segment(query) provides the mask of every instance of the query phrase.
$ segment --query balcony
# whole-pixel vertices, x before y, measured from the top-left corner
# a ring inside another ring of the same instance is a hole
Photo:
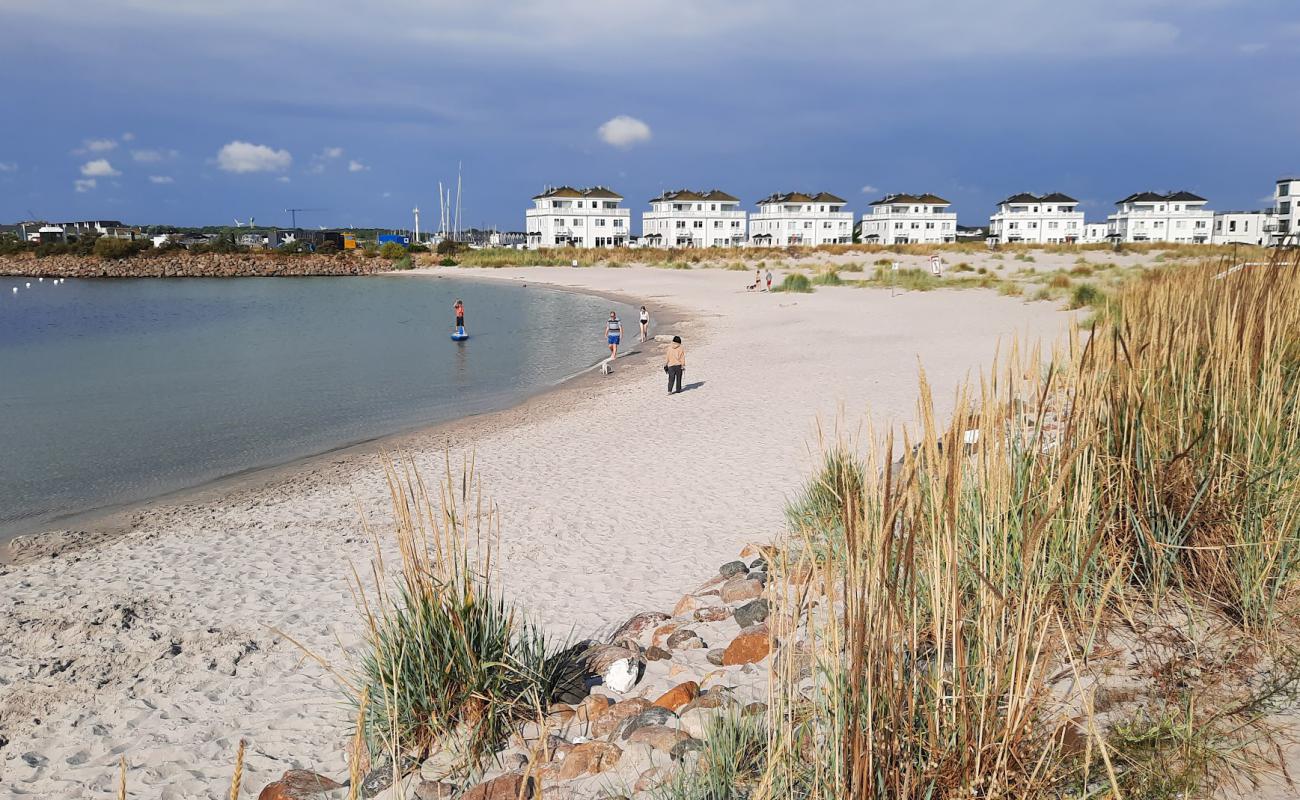
[[[651,210],[642,213],[643,219],[673,219],[682,218],[686,219],[703,218],[711,218],[744,220],[747,215],[745,211],[728,209],[724,210]]]
[[[750,219],[762,220],[781,219],[785,218],[800,219],[852,220],[854,216],[853,212],[841,211],[817,211],[787,210],[780,208],[768,208],[760,207],[759,211],[750,213]]]

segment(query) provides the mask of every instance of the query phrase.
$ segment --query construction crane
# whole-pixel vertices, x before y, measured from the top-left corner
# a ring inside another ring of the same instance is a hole
[[[318,208],[286,208],[284,211],[291,214],[291,227],[296,230],[297,229],[296,218],[296,214],[300,212],[320,212],[325,211],[328,209]]]

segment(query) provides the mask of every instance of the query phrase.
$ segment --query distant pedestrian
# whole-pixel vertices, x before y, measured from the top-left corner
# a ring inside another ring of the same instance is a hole
[[[766,273],[766,283],[767,291],[771,291],[773,276],[770,268]]]
[[[682,379],[686,365],[686,354],[680,336],[674,336],[671,344],[666,351],[665,362],[665,367],[668,377],[668,394],[678,393],[682,392]]]
[[[621,323],[618,318],[616,312],[611,311],[608,320],[606,329],[607,343],[611,353],[610,360],[616,359],[618,347],[621,339]]]
[[[464,326],[465,307],[461,299],[457,299],[453,307],[455,318],[455,324],[458,329]]]
[[[639,315],[640,335],[640,341],[643,342],[647,341],[648,337],[648,326],[650,317],[646,306],[641,306]]]

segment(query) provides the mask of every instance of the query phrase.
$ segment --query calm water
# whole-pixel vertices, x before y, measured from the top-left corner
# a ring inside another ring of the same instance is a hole
[[[0,539],[45,526],[66,515],[157,496],[250,468],[271,465],[405,429],[505,406],[597,362],[606,352],[600,334],[611,306],[627,321],[635,312],[600,299],[533,287],[443,279],[372,277],[366,278],[189,279],[37,282],[13,295],[28,279],[0,280]],[[450,342],[451,305],[458,296],[466,302],[469,342]]]

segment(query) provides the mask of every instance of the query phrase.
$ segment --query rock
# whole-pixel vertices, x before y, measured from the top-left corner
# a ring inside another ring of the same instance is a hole
[[[724,620],[729,618],[732,614],[731,610],[725,606],[708,606],[694,610],[692,615],[695,620],[699,622],[715,622]]]
[[[679,721],[679,729],[698,739],[704,739],[709,720],[712,715],[710,710],[702,708],[693,708],[688,710],[684,709]]]
[[[690,614],[697,609],[705,606],[708,602],[698,595],[689,594],[683,596],[674,607],[673,612],[673,617],[682,617]]]
[[[608,639],[612,643],[624,640],[631,640],[639,643],[643,635],[669,619],[671,615],[661,612],[641,612],[632,617],[615,631]]]
[[[265,786],[258,796],[258,800],[318,800],[327,792],[344,787],[343,785],[316,773],[305,770],[290,770],[283,773],[281,779]],[[391,782],[391,770],[388,782]]]
[[[698,696],[682,707],[679,711],[679,715],[683,715],[698,709],[715,709],[726,705],[730,699],[726,690],[718,688]]]
[[[385,755],[379,759],[369,772],[362,778],[359,793],[362,798],[370,798],[389,788],[393,783],[394,775],[393,762],[390,755]],[[404,776],[413,771],[418,765],[416,760],[404,754],[398,773]]]
[[[744,706],[741,711],[742,716],[751,716],[765,714],[768,708],[766,703],[755,701]]]
[[[654,705],[676,712],[680,708],[698,696],[700,691],[699,684],[694,681],[687,681],[678,685],[661,696],[655,701]]]
[[[463,795],[459,800],[530,800],[535,796],[536,788],[536,782],[532,777],[525,778],[523,774],[517,773],[507,773],[480,784],[472,788]]]
[[[633,787],[634,793],[640,793],[649,792],[657,788],[671,778],[672,774],[672,770],[665,767],[652,767],[640,773]]]
[[[661,647],[652,646],[645,651],[645,657],[647,661],[667,660],[672,657],[671,652]]]
[[[690,594],[701,596],[714,596],[718,594],[718,589],[727,579],[720,575],[714,575]]]
[[[755,663],[766,657],[771,652],[771,639],[765,630],[761,632],[743,632],[739,635],[729,644],[724,653],[722,662],[724,666],[730,666]]]
[[[659,751],[671,754],[673,748],[682,742],[693,739],[688,733],[665,726],[653,725],[639,728],[630,735],[629,741],[633,743],[642,743],[647,744]]]
[[[769,612],[768,601],[764,598],[759,598],[746,603],[735,610],[734,615],[735,620],[742,629],[747,628],[755,624],[763,622],[767,619]]]
[[[752,571],[756,570],[765,571],[767,570],[767,560],[763,557],[760,556],[752,561],[749,565],[749,569]]]
[[[721,588],[721,598],[724,603],[734,603],[751,600],[760,596],[763,590],[763,583],[757,580],[753,580],[746,577],[735,577],[727,581]]]
[[[758,545],[752,544],[746,544],[744,548],[740,551],[739,556],[743,559],[748,558],[752,558],[761,554],[761,549]]]
[[[635,716],[628,718],[616,733],[615,738],[627,740],[633,732],[639,728],[654,725],[666,725],[676,719],[676,714],[667,708],[656,705],[648,708]]]
[[[584,775],[593,775],[615,768],[622,754],[621,749],[611,743],[599,741],[589,741],[574,746],[572,750],[564,759],[559,774],[560,780],[569,780]]]
[[[725,652],[725,648],[717,648],[709,650],[706,655],[706,659],[709,663],[720,667],[723,663],[723,657]]]
[[[703,751],[703,742],[699,739],[689,736],[673,745],[669,752],[674,761],[681,761],[687,753]]]
[[[731,578],[738,575],[743,575],[748,572],[748,568],[744,562],[738,560],[725,563],[719,568],[719,574],[725,578]]]
[[[452,800],[460,793],[460,788],[450,783],[430,781],[423,781],[414,789],[414,796],[416,800]]]
[[[576,719],[582,722],[590,723],[606,712],[612,704],[612,700],[602,695],[590,695],[581,702],[576,710]]]
[[[769,580],[768,573],[764,570],[753,570],[748,575],[748,579],[757,581],[765,587],[767,586]]]
[[[666,642],[668,648],[675,650],[678,649],[692,649],[706,646],[694,630],[688,628],[684,628],[675,631],[669,636]],[[692,640],[699,644],[689,644]]]
[[[667,638],[685,623],[678,621],[672,621],[666,623],[655,630],[652,636],[652,646],[662,647],[666,645]]]
[[[598,738],[603,738],[614,732],[624,720],[640,713],[652,706],[651,702],[643,698],[633,698],[616,703],[590,725],[590,736]]]

